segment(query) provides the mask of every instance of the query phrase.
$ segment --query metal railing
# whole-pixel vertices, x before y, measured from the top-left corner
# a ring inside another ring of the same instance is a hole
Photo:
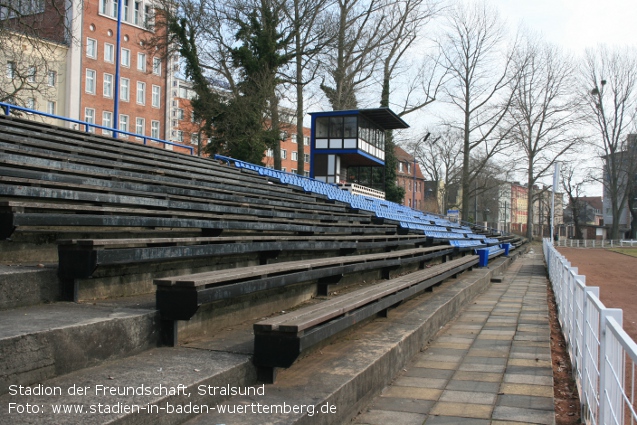
[[[0,107],[8,117],[13,109],[27,113],[64,121],[84,126],[85,132],[92,133],[90,130],[96,128],[111,132],[114,135],[122,134],[144,140],[142,144],[147,145],[147,141],[152,141],[178,147],[184,148],[189,150],[190,155],[194,155],[194,148],[190,146],[168,141],[161,139],[116,129],[66,117],[47,113],[7,103],[0,102]]]
[[[585,423],[596,424],[637,424],[637,417],[635,399],[635,386],[637,382],[637,343],[622,329],[622,309],[606,308],[599,298],[599,287],[586,287],[585,276],[577,274],[577,268],[571,266],[567,259],[558,252],[549,239],[544,239],[543,250],[555,296],[559,319],[568,348],[579,393],[582,410],[582,419]]]
[[[587,248],[607,248],[628,247],[632,247],[637,246],[637,240],[611,240],[603,239],[605,240],[583,239],[562,239],[558,241],[554,241],[553,245],[557,247]]]

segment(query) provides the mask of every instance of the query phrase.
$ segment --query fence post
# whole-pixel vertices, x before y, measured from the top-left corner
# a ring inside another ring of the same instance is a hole
[[[600,377],[599,381],[600,395],[600,404],[599,417],[597,423],[605,424],[610,423],[614,412],[616,415],[621,409],[622,401],[621,394],[612,394],[608,393],[609,383],[611,383],[613,378],[613,367],[622,369],[621,377],[623,378],[623,364],[619,365],[609,363],[614,359],[608,358],[612,353],[608,353],[608,343],[609,333],[607,329],[608,325],[608,318],[612,317],[621,326],[623,321],[622,318],[622,310],[618,309],[606,308],[600,314],[600,350],[599,365]]]

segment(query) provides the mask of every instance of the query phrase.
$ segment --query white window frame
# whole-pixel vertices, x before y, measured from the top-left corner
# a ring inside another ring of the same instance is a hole
[[[292,161],[298,161],[298,152],[296,151],[292,151],[291,156]]]
[[[129,132],[129,126],[130,122],[129,120],[129,116],[125,114],[120,114],[119,123],[119,125],[118,129],[124,132]],[[127,137],[127,135],[122,135],[122,137]]]
[[[152,120],[151,123],[151,137],[157,139],[161,138],[160,137],[160,121],[154,120]]]
[[[112,128],[113,124],[112,125],[113,113],[109,111],[103,111],[102,116],[102,126],[105,127]],[[107,135],[112,135],[112,133],[110,130],[102,129],[102,134]]]
[[[126,78],[121,78],[120,81],[120,100],[122,101],[129,102],[130,98],[130,79]]]
[[[103,80],[103,96],[107,98],[112,98],[113,96],[113,85],[114,77],[113,75],[108,73],[104,73]]]
[[[152,73],[155,75],[161,75],[161,68],[162,64],[161,62],[161,58],[155,57],[153,57],[152,68]]]
[[[54,87],[56,86],[57,78],[57,72],[53,70],[49,70],[47,73],[47,85],[50,87]]]
[[[86,107],[84,117],[84,121],[90,124],[95,124],[95,109]],[[95,128],[90,126],[89,131],[89,132],[93,133],[95,132]]]
[[[8,61],[6,65],[6,77],[10,79],[14,79],[16,74],[16,63],[13,61]]]
[[[136,119],[135,128],[135,133],[144,136],[145,134],[145,118],[141,117],[137,117]]]
[[[130,68],[131,57],[131,53],[130,49],[122,48],[121,49],[121,66],[123,66],[127,68]]]
[[[97,59],[98,50],[97,41],[98,40],[88,37],[87,36],[86,47],[86,56],[93,59]]]
[[[281,159],[287,159],[287,150],[283,149],[281,149]]]
[[[152,85],[151,105],[155,108],[160,108],[161,106],[161,87],[156,85]]]
[[[115,53],[114,51],[115,47],[113,44],[109,43],[105,43],[104,46],[104,61],[108,63],[114,63],[115,59]]]
[[[141,81],[137,81],[136,98],[136,103],[140,105],[145,105],[145,103],[146,83]]]
[[[48,100],[47,103],[47,113],[53,115],[57,114],[56,113],[56,102],[54,101]]]
[[[141,52],[138,52],[137,57],[137,69],[142,72],[146,72],[147,66],[147,61],[146,54]]]
[[[96,71],[91,69],[87,68],[85,74],[85,92],[94,95],[96,92]],[[91,83],[89,86],[89,75],[91,75],[90,79]]]

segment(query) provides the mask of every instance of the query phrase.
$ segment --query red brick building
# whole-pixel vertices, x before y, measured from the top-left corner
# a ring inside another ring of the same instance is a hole
[[[69,85],[69,102],[71,106],[66,116],[108,127],[117,125],[119,130],[165,139],[167,134],[166,124],[169,93],[167,89],[170,69],[162,51],[148,48],[148,40],[159,35],[149,31],[154,19],[154,10],[150,2],[134,0],[125,0],[122,7],[121,43],[120,54],[119,117],[114,117],[114,104],[117,52],[117,2],[110,0],[87,0],[83,5],[75,34],[81,41],[81,49],[74,48],[69,59],[68,77],[77,83]],[[107,129],[97,131],[108,134]]]

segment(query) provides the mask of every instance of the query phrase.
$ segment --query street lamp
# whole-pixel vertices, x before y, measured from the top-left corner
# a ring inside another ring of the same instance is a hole
[[[425,142],[429,137],[431,133],[428,132],[414,147],[413,164],[413,174],[412,195],[412,208],[416,209],[415,206],[416,180],[416,156],[417,150],[421,143]]]

